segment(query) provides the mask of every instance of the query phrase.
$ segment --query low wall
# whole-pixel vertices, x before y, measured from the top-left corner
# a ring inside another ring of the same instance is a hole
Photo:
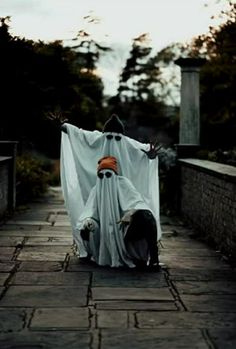
[[[0,156],[0,218],[4,216],[4,215],[7,211],[9,207],[9,184],[10,186],[9,179],[9,174],[12,158],[10,157],[4,157]]]
[[[184,218],[195,228],[209,241],[214,242],[219,249],[233,259],[236,260],[236,167],[203,160],[193,159],[179,159],[180,175],[180,195],[179,200],[180,210]]]
[[[18,142],[14,141],[0,141],[0,160],[1,158],[0,167],[0,217],[3,216],[6,211],[13,212],[15,208],[16,202],[16,162],[17,146]],[[7,203],[5,202],[7,198]]]

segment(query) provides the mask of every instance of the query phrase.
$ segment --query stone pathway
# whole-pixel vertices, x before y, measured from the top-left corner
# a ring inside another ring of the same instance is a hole
[[[162,224],[164,233],[160,248],[160,259],[163,264],[163,269],[160,273],[125,270],[114,270],[89,264],[82,264],[74,254],[70,226],[59,188],[52,188],[43,200],[31,204],[28,210],[15,216],[5,224],[0,226],[0,349],[12,348],[37,349],[42,348],[85,349],[116,349],[120,348],[151,349],[193,348],[200,349],[236,349],[236,274],[218,253],[200,242],[192,238],[193,232],[177,220],[171,221],[163,217]]]

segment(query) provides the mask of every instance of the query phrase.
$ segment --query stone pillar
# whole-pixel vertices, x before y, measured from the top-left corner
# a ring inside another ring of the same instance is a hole
[[[200,144],[200,113],[199,90],[199,77],[200,67],[204,64],[205,60],[204,59],[186,58],[181,58],[174,62],[181,67],[181,93],[180,116],[179,143],[177,146],[177,152],[180,157],[192,157],[196,152],[199,148]]]

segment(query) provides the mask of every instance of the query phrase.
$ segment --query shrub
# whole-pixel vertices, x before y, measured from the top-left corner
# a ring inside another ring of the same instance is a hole
[[[17,203],[21,203],[26,202],[41,195],[45,193],[48,187],[49,176],[50,178],[49,172],[45,171],[44,167],[45,167],[43,160],[39,159],[31,154],[24,154],[16,158],[16,170],[17,192]]]
[[[50,172],[49,181],[49,185],[54,186],[59,186],[60,184],[60,160],[58,159],[54,159],[56,160],[51,160]]]
[[[159,163],[159,169],[160,191],[160,206],[161,214],[170,215],[174,215],[176,210],[177,204],[177,192],[178,180],[176,162],[177,164],[177,155],[175,151],[171,148],[166,148],[162,147],[158,153]]]
[[[197,158],[211,161],[229,165],[234,166],[236,166],[236,148],[231,148],[233,149],[223,150],[220,149],[214,150],[203,149],[197,152]]]

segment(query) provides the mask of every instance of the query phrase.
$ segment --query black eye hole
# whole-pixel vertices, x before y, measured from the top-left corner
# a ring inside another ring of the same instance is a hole
[[[106,172],[105,175],[108,179],[109,178],[112,176],[112,173],[110,172]]]
[[[105,176],[108,178],[110,178],[112,175],[112,173],[110,172],[105,172]],[[99,172],[98,175],[99,178],[102,179],[104,178],[104,173]]]
[[[122,137],[117,135],[118,136],[114,136],[114,137],[116,141],[120,141]],[[106,135],[106,138],[109,140],[113,139],[113,135]]]

